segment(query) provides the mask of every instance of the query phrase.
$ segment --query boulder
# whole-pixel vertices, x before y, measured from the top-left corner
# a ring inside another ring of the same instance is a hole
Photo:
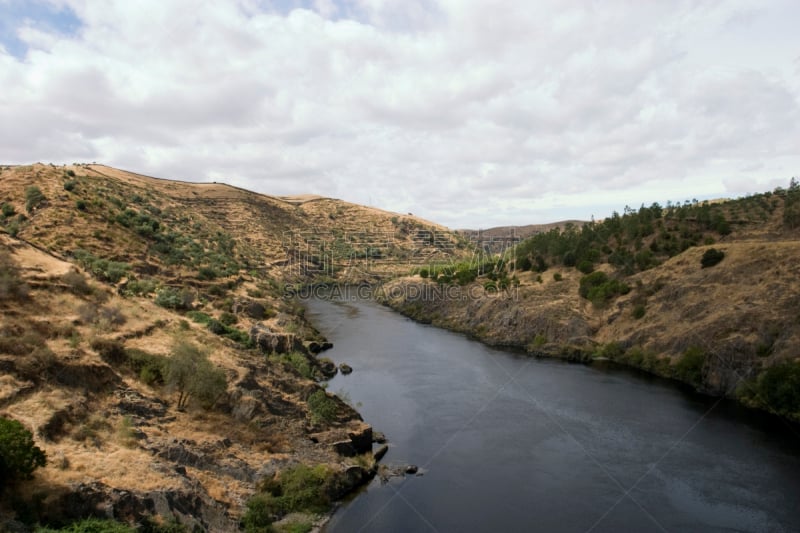
[[[327,379],[329,379],[333,377],[337,374],[338,370],[336,366],[333,362],[328,359],[321,359],[317,361],[317,366],[322,375]]]
[[[351,374],[353,370],[352,367],[345,363],[341,363],[340,362],[339,369],[343,375],[347,375]]]
[[[379,461],[385,456],[389,449],[388,445],[384,444],[385,445],[380,446],[373,454],[375,461]]]
[[[290,333],[282,333],[274,332],[265,325],[261,323],[256,323],[251,328],[249,333],[252,341],[262,352],[283,354],[298,350],[302,350],[302,343],[298,340],[296,336]]]

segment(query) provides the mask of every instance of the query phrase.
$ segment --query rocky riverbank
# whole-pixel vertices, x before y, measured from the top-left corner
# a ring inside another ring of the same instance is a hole
[[[800,275],[800,242],[732,243],[725,246],[726,260],[713,268],[703,269],[699,263],[705,247],[693,248],[655,268],[629,277],[630,291],[599,308],[579,296],[580,273],[573,269],[553,269],[545,275],[521,273],[518,285],[504,291],[486,290],[478,281],[464,286],[444,286],[415,276],[394,280],[383,287],[381,301],[391,308],[418,321],[464,333],[490,345],[519,348],[533,355],[585,362],[603,358],[685,383],[706,394],[734,398],[749,406],[760,408],[795,420],[799,418],[793,401],[768,384],[770,379],[793,382],[800,332],[797,310],[800,306],[800,296],[790,288]]]

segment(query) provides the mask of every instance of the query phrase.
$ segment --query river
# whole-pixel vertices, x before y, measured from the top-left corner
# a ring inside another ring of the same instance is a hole
[[[800,531],[800,432],[782,421],[738,407],[731,402],[705,397],[671,382],[624,369],[573,364],[537,359],[490,347],[451,332],[416,323],[371,301],[306,300],[307,316],[335,345],[326,355],[355,369],[350,376],[337,375],[327,389],[348,397],[369,424],[386,434],[391,447],[383,462],[390,465],[418,464],[421,475],[374,482],[334,514],[325,533],[386,532],[529,532]]]

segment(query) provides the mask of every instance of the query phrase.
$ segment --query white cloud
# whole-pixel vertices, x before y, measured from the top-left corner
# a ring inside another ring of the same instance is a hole
[[[800,9],[791,1],[688,2],[663,4],[608,1],[599,6],[575,1],[502,2],[447,0],[322,0],[267,2],[149,2],[58,0],[72,9],[83,25],[71,34],[25,22],[17,34],[30,48],[22,60],[0,51],[0,150],[6,163],[96,161],[164,177],[224,181],[272,194],[314,192],[419,215],[458,227],[547,221],[550,217],[601,217],[625,205],[754,192],[746,184],[771,186],[800,172],[800,85],[797,74],[800,45],[790,20],[798,20]]]

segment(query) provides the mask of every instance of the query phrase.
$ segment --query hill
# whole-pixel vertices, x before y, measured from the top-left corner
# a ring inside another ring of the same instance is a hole
[[[392,295],[387,304],[416,319],[470,334],[488,343],[522,348],[533,354],[590,362],[597,359],[609,359],[679,380],[710,394],[735,397],[746,404],[799,420],[800,354],[796,348],[800,339],[800,300],[796,290],[800,260],[800,187],[794,179],[788,188],[731,201],[643,207],[594,223],[555,229],[532,236],[501,256],[484,256],[473,262],[423,268],[414,276],[393,281],[384,293]],[[723,258],[713,266],[707,257]]]
[[[215,531],[238,529],[240,521],[289,517],[279,528],[301,527],[291,521],[307,522],[373,474],[372,430],[350,406],[318,384],[337,370],[334,362],[318,355],[327,343],[303,318],[303,308],[286,294],[292,285],[336,281],[373,282],[432,259],[466,255],[465,243],[445,228],[415,218],[321,197],[276,198],[217,183],[185,183],[154,178],[99,165],[56,165],[0,166],[0,285],[0,416],[22,422],[49,459],[30,482],[4,480],[0,519],[63,525],[75,519],[98,515],[123,521]],[[290,491],[306,491],[301,499]]]

